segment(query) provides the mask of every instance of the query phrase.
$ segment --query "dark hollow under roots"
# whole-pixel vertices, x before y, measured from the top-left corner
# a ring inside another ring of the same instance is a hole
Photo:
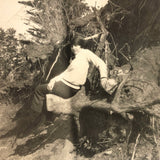
[[[135,142],[137,136],[142,130],[144,134],[145,133],[149,131],[150,117],[141,112],[135,112],[129,113],[135,117],[131,120],[130,120],[123,118],[120,114],[116,113],[110,113],[101,109],[96,109],[89,106],[82,108],[79,118],[80,128],[80,135],[79,142],[76,147],[77,149],[77,153],[81,155],[85,155],[86,157],[90,157],[97,153],[101,152],[112,147],[113,145],[118,144],[125,143],[129,144],[130,143]]]

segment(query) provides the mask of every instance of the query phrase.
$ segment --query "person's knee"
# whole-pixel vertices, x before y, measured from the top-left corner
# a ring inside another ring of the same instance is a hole
[[[39,84],[35,89],[35,93],[39,93],[41,89],[41,86]]]
[[[46,85],[38,85],[35,89],[35,94],[42,95],[43,95],[47,92],[46,89],[47,91]]]

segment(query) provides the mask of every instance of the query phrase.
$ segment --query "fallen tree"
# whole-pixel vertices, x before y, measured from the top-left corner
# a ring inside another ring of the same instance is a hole
[[[160,94],[159,81],[159,71],[160,65],[159,61],[160,55],[160,48],[158,45],[157,47],[153,47],[144,49],[140,51],[137,51],[137,55],[133,60],[132,64],[133,66],[133,71],[129,74],[127,78],[122,84],[119,88],[111,105],[111,107],[119,112],[127,112],[135,110],[141,110],[145,111],[150,114],[153,115],[160,117],[159,107],[160,107]]]
[[[94,13],[85,17],[82,18],[75,21],[76,27],[79,26],[85,25],[88,18],[97,21],[98,24],[102,33],[100,37],[100,41],[95,53],[105,60],[109,65],[110,61],[110,56],[115,55],[115,58],[119,58],[119,63],[121,63],[122,70],[125,70],[126,66],[124,62],[126,59],[133,70],[123,76],[123,79],[116,91],[115,94],[112,95],[113,99],[109,104],[107,101],[107,96],[103,100],[99,99],[92,101],[88,98],[84,98],[85,96],[81,99],[86,99],[86,102],[75,103],[73,108],[80,106],[90,106],[98,108],[103,108],[107,110],[113,110],[120,113],[124,112],[139,111],[143,111],[150,115],[160,117],[159,106],[160,99],[159,84],[159,71],[160,65],[159,61],[160,55],[160,48],[158,44],[159,41],[158,38],[159,33],[156,26],[159,26],[159,23],[156,19],[160,16],[158,7],[156,6],[160,3],[158,1],[154,2],[150,1],[143,1],[143,3],[136,1],[131,2],[127,0],[123,2],[117,1],[111,1],[103,8],[99,12],[94,9]],[[108,39],[110,34],[115,36],[113,41],[113,38],[110,45],[110,40]],[[91,76],[92,82],[95,77],[95,71],[91,70],[92,72]],[[115,26],[120,18],[122,19],[121,24],[121,28],[120,25]],[[126,42],[129,45],[128,49],[124,49]],[[103,19],[103,15],[111,17],[108,19]],[[155,10],[156,14],[155,16],[152,16],[153,10]],[[137,20],[134,24],[133,20],[136,18]],[[96,83],[98,83],[98,79],[96,76]],[[78,95],[75,99],[79,100]],[[123,48],[125,52],[121,52]],[[118,56],[116,55],[118,51]],[[130,60],[131,56],[133,58]],[[80,94],[81,98],[83,96]],[[77,100],[72,100],[74,102]]]
[[[106,94],[106,99],[99,99],[92,101],[81,91],[81,93],[77,94],[73,99],[74,105],[73,103],[73,108],[81,108],[84,106],[90,106],[94,108],[101,108],[109,111],[111,110],[115,111],[119,113],[135,111],[141,111],[145,112],[150,115],[153,115],[157,117],[160,117],[160,113],[159,109],[160,105],[160,89],[158,85],[159,83],[159,71],[160,65],[159,61],[160,55],[160,48],[158,45],[157,47],[147,48],[143,50],[139,51],[137,51],[137,55],[132,61],[133,71],[131,71],[125,75],[122,81],[117,89],[116,93],[112,102],[110,103],[107,102],[107,96]],[[126,65],[121,67],[123,68],[122,69],[126,67]],[[82,99],[82,101],[79,100]]]
[[[139,10],[139,21],[145,17],[146,17],[142,11],[150,5],[152,6],[148,13],[149,19],[153,19],[152,23],[160,24],[155,22],[155,17],[152,17],[150,13],[156,7],[155,3],[148,1],[143,4],[134,2],[132,3],[126,0],[126,3],[114,3],[110,0],[108,5],[107,5],[99,11],[94,8],[93,9],[94,12],[84,17],[81,17],[71,21],[70,22],[74,24],[74,29],[79,28],[83,29],[89,20],[93,21],[97,23],[99,27],[100,35],[96,36],[98,44],[94,54],[98,55],[105,60],[107,64],[111,63],[111,57],[115,58],[120,58],[121,62],[120,63],[124,64],[124,59],[127,60],[133,71],[126,70],[129,72],[127,74],[123,75],[123,79],[120,84],[116,91],[112,96],[112,100],[109,104],[107,100],[108,96],[102,100],[101,99],[97,99],[93,101],[82,91],[75,96],[71,101],[73,102],[73,108],[81,108],[85,106],[89,106],[97,108],[103,108],[107,110],[112,110],[120,113],[124,112],[139,111],[143,111],[151,115],[156,115],[154,116],[160,117],[159,109],[159,84],[158,80],[159,76],[159,47],[153,45],[150,49],[148,45],[144,46],[144,41],[136,47],[137,41],[141,41],[142,35],[137,38],[136,34],[132,34],[132,38],[134,38],[134,43],[128,42],[128,46],[132,48],[132,54],[130,50],[130,54],[133,58],[132,60],[126,55],[128,51],[126,53],[121,52],[125,45],[119,36],[123,34],[124,28],[120,29],[119,35],[111,41],[115,43],[124,44],[120,50],[121,45],[115,44],[114,45],[115,48],[112,50],[113,44],[110,44],[110,40],[108,40],[109,35],[114,31],[111,27],[113,27],[113,25],[119,18],[124,16],[125,21],[121,23],[123,27],[128,27],[127,20],[130,24],[131,19],[136,15],[129,14],[128,9],[131,9],[131,5],[133,7],[132,11]],[[97,88],[95,87],[100,87],[98,83],[98,75],[93,67],[92,67],[89,73],[89,78],[91,82],[94,92]],[[139,33],[143,33],[142,28],[149,23],[146,22],[141,24],[141,27],[137,28]],[[126,65],[122,65],[120,69],[125,70]],[[102,18],[107,16],[111,17],[107,20]],[[157,10],[156,18],[159,16],[159,11]],[[134,25],[132,33],[136,32]],[[95,36],[90,36],[92,40]],[[157,31],[154,27],[153,32]],[[86,41],[90,38],[85,37]],[[117,57],[116,52],[119,52],[118,56]],[[131,37],[126,40],[130,41]],[[116,64],[112,63],[113,67]],[[139,6],[136,8],[136,4]],[[137,48],[141,48],[138,51]],[[111,13],[111,9],[113,12]],[[146,37],[146,35],[143,36]]]
[[[90,71],[89,77],[92,87],[92,91],[89,95],[85,93],[85,88],[83,87],[73,98],[66,100],[61,99],[61,103],[54,106],[59,109],[65,102],[63,107],[67,108],[67,105],[72,108],[71,114],[74,114],[80,128],[81,136],[85,136],[85,134],[96,141],[99,134],[101,139],[103,137],[106,142],[99,141],[99,143],[103,149],[111,147],[110,142],[108,144],[108,134],[110,134],[111,138],[115,140],[120,135],[121,129],[120,127],[125,125],[126,120],[120,115],[124,113],[136,113],[132,122],[135,120],[142,125],[136,130],[141,131],[144,129],[144,122],[147,126],[149,121],[139,121],[139,118],[144,118],[153,116],[160,117],[159,109],[160,105],[159,79],[160,57],[159,53],[160,49],[157,39],[155,45],[151,44],[144,45],[145,39],[150,34],[151,28],[159,24],[156,20],[159,14],[159,8],[153,18],[152,15],[153,8],[157,5],[158,1],[145,0],[141,1],[135,0],[131,2],[128,0],[121,2],[112,0],[113,2],[109,1],[110,8],[109,13],[106,5],[103,9],[99,11],[95,9],[89,16],[81,16],[71,24],[68,21],[74,17],[68,15],[65,6],[62,6],[64,12],[63,19],[67,19],[66,26],[68,34],[74,31],[81,35],[87,40],[91,41],[91,45],[90,49],[95,52],[98,56],[105,60],[109,67],[110,63],[113,68],[110,72],[114,71],[116,69],[114,61],[118,61],[120,67],[118,70],[122,70],[121,81],[116,91],[110,95],[101,90],[98,82],[99,80],[99,76],[95,69],[92,67]],[[59,68],[58,65],[65,65],[59,61],[60,57],[64,60],[68,59],[69,55],[62,54],[63,49],[62,47],[66,45],[66,41],[61,41],[58,45],[55,54],[58,53],[54,60],[52,59],[51,67],[48,67],[50,72],[46,72],[46,81],[53,77],[52,71],[57,72]],[[42,145],[47,143],[48,137],[55,138],[55,132],[63,134],[62,128],[65,130],[63,126],[58,129],[61,122],[57,124],[57,128],[53,130],[49,136],[42,142]],[[144,19],[142,18],[146,13],[146,9],[148,6],[152,6],[147,15]],[[118,130],[117,135],[119,135],[114,137],[115,132],[111,130],[116,128]],[[129,139],[130,135],[124,134],[126,141]],[[138,20],[134,23],[133,19],[136,17]],[[128,131],[132,126],[129,122]],[[92,92],[96,92],[93,99]],[[92,45],[96,44],[94,50]],[[118,122],[122,120],[122,125]],[[145,32],[142,31],[146,26]],[[150,38],[148,42],[153,41]],[[112,57],[113,57],[113,64],[111,61]],[[137,113],[143,113],[143,116]],[[111,117],[110,111],[113,113]],[[67,125],[71,125],[70,121]],[[73,138],[76,134],[72,134]],[[66,134],[63,138],[67,138]],[[111,144],[115,144],[113,140]],[[88,147],[92,149],[92,145]],[[141,41],[137,46],[135,45]],[[123,46],[129,46],[126,48]],[[53,38],[52,36],[48,38]],[[127,59],[128,65],[126,62]]]

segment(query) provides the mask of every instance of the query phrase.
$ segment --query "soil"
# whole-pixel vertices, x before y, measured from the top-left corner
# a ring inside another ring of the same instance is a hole
[[[135,125],[132,119],[132,124],[119,115],[113,114],[112,115],[103,113],[88,109],[82,112],[80,117],[80,129],[76,128],[75,118],[72,116],[57,116],[52,119],[53,121],[52,123],[46,122],[30,128],[29,130],[25,130],[28,123],[25,116],[24,109],[22,113],[23,108],[21,104],[0,104],[0,160],[70,160],[127,160],[131,159],[138,160],[160,160],[160,141],[158,132],[152,132],[152,130],[146,129],[140,125],[141,121],[139,119],[139,125]],[[155,123],[153,127],[157,130],[157,124]],[[138,128],[136,127],[141,126]]]

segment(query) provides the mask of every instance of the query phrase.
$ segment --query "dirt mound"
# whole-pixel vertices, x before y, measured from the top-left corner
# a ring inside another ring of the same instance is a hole
[[[4,105],[4,104],[0,106],[1,108],[0,120],[1,120],[0,128],[1,132],[0,133],[0,160],[36,160],[40,159],[47,160],[69,160],[73,159],[82,160],[86,160],[123,159],[128,159],[134,155],[135,159],[141,159],[145,158],[151,159],[153,158],[158,159],[159,150],[158,141],[158,135],[154,134],[151,130],[147,133],[143,126],[142,122],[139,118],[139,123],[135,122],[131,127],[131,123],[128,123],[124,118],[119,115],[106,113],[100,110],[98,111],[92,108],[88,107],[83,109],[80,113],[80,132],[76,129],[76,125],[74,120],[74,116],[60,116],[55,119],[53,123],[47,123],[42,125],[37,128],[31,130],[28,134],[24,136],[18,137],[20,131],[24,129],[20,126],[18,131],[17,125],[17,121],[19,121],[21,116],[15,120],[16,113],[18,113],[22,106],[20,105]],[[129,144],[128,138],[132,132],[137,134],[131,136],[136,138]],[[136,113],[137,116],[142,117],[142,115]],[[156,124],[154,124],[155,129],[157,128]],[[133,132],[134,129],[138,132]]]

